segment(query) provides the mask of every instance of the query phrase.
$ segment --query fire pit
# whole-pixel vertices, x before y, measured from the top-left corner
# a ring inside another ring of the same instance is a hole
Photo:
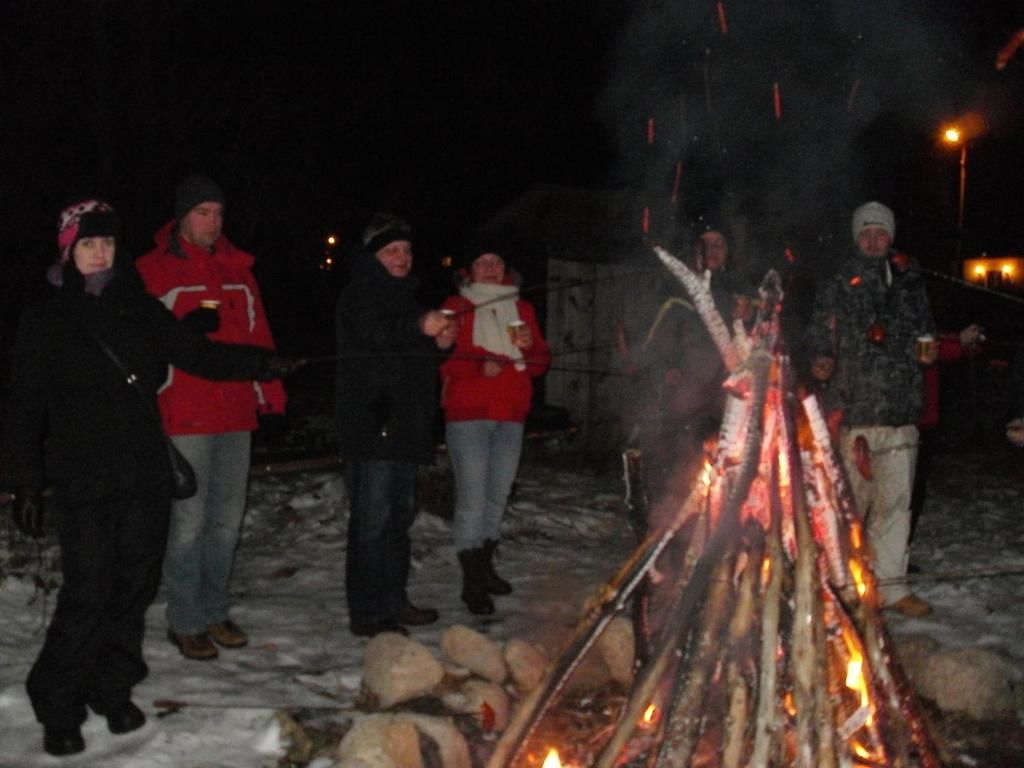
[[[729,368],[727,405],[716,448],[700,479],[670,521],[647,537],[602,592],[540,684],[521,704],[488,763],[489,768],[512,766],[790,766],[823,767],[918,766],[936,768],[940,765],[925,719],[893,651],[884,623],[861,521],[815,396],[799,397],[779,333],[780,286],[778,276],[770,272],[762,284],[758,317],[749,333],[739,324],[730,333],[700,280],[669,253],[656,248],[659,257],[686,287]],[[624,693],[608,693],[587,703],[601,716],[585,717],[584,701],[565,701],[568,680],[610,622],[632,601],[638,653],[635,677]],[[652,623],[647,613],[649,589],[666,608]],[[585,725],[574,728],[565,711],[574,713]],[[661,561],[673,559],[676,568],[661,568]]]

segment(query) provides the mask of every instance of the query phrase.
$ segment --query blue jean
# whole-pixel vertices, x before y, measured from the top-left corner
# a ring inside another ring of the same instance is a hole
[[[456,494],[454,532],[456,551],[479,548],[488,539],[497,541],[500,537],[501,522],[518,468],[521,453],[524,428],[522,423],[490,420],[450,421],[446,426],[446,441],[455,476]]]
[[[346,594],[351,624],[381,621],[395,621],[406,603],[411,550],[409,532],[417,512],[416,485],[417,465],[411,462],[380,460],[345,460],[345,479],[350,501],[346,563]]]
[[[167,597],[167,619],[172,631],[183,634],[204,633],[208,625],[227,619],[230,601],[228,586],[243,517],[246,508],[251,438],[249,431],[218,434],[174,436],[172,441],[191,464],[197,476],[198,492],[193,498],[173,501],[163,571],[163,581]]]

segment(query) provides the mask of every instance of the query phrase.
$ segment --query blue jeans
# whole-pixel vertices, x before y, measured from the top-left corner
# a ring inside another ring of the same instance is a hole
[[[522,447],[524,428],[522,423],[516,422],[485,420],[448,422],[446,426],[446,441],[455,476],[456,494],[454,532],[456,551],[479,548],[488,539],[497,541],[500,537],[501,522],[518,468]]]
[[[395,621],[406,602],[411,549],[409,533],[417,512],[416,487],[417,465],[411,462],[380,460],[345,460],[345,479],[350,501],[346,566],[346,594],[351,624],[381,621]]]
[[[166,615],[170,628],[179,634],[196,634],[205,632],[208,625],[228,619],[229,599],[228,585],[247,499],[251,436],[248,431],[218,434],[174,436],[172,441],[194,468],[198,483],[198,492],[193,498],[173,501],[163,572],[163,581],[167,597]]]

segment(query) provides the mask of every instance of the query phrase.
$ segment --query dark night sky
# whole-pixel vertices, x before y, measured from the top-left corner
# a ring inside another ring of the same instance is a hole
[[[938,121],[974,109],[988,120],[987,132],[972,144],[967,219],[970,245],[992,249],[1023,244],[1024,196],[1016,192],[1023,156],[1024,52],[996,72],[995,52],[1024,21],[1020,2],[848,0],[726,0],[727,35],[710,0],[520,0],[516,2],[377,2],[364,4],[303,0],[280,4],[138,0],[17,0],[5,4],[0,26],[0,139],[0,221],[6,270],[2,337],[22,296],[42,293],[41,274],[51,255],[56,211],[69,196],[94,189],[113,199],[126,221],[127,245],[138,254],[170,213],[172,185],[186,172],[203,168],[222,183],[229,196],[228,235],[257,254],[268,289],[306,290],[302,282],[282,279],[302,272],[314,281],[320,238],[331,228],[350,241],[374,209],[389,208],[408,214],[433,250],[454,249],[464,234],[536,183],[625,187],[664,201],[676,161],[685,161],[684,206],[725,205],[774,230],[820,238],[866,196],[883,197],[897,209],[905,239],[925,249],[949,245],[956,204],[956,157],[932,141]],[[784,119],[774,120],[771,83],[780,82]],[[658,142],[648,147],[643,134],[648,117],[656,117]]]

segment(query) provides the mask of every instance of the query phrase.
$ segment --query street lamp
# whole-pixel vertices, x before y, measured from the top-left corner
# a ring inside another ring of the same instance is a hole
[[[961,255],[964,225],[965,198],[967,173],[967,160],[968,138],[958,126],[949,126],[943,132],[942,137],[945,142],[953,146],[960,145],[959,168],[959,184],[957,227],[958,235],[957,254],[958,260]]]

